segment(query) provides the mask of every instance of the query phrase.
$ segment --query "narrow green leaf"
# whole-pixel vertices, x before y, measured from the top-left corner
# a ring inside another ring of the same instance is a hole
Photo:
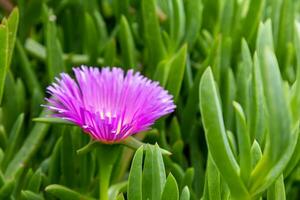
[[[200,67],[197,71],[196,75],[194,79],[194,83],[192,88],[188,96],[186,105],[183,109],[182,120],[181,126],[181,130],[186,132],[185,133],[183,139],[186,140],[188,139],[192,128],[195,123],[196,117],[197,109],[194,108],[198,105],[199,105],[199,92],[198,94],[199,88],[199,83],[203,73],[208,66],[208,63],[213,63],[213,59],[215,59],[217,52],[219,44],[219,42],[218,37],[211,49],[208,57],[205,62]]]
[[[249,133],[247,129],[246,119],[242,108],[237,102],[233,102],[236,118],[237,133],[239,150],[240,175],[246,185],[248,183],[251,172],[251,156],[250,147],[250,137]]]
[[[291,110],[293,118],[293,126],[300,118],[300,76],[300,24],[297,22],[295,22],[294,29],[294,41],[296,57],[297,67],[297,71],[296,80],[292,88],[292,95],[290,105]]]
[[[181,140],[181,134],[180,125],[178,120],[176,116],[175,115],[172,119],[170,126],[169,136],[170,138],[170,143],[173,144],[177,141],[180,140]]]
[[[50,11],[47,11],[48,13],[45,24],[46,24],[46,46],[47,58],[46,56],[47,61],[47,65],[49,80],[50,82],[53,81],[55,76],[64,71],[63,53],[62,50],[60,43],[57,37],[57,33],[55,21],[56,16]]]
[[[19,12],[18,8],[15,8],[10,14],[10,15],[7,20],[8,32],[8,63],[7,61],[8,66],[10,66],[12,58],[14,48],[16,39],[17,29],[18,31],[19,17]]]
[[[286,167],[291,158],[297,144],[299,135],[299,122],[294,128],[291,135],[290,139],[289,144],[285,149],[283,149],[282,155],[278,161],[272,167],[271,163],[272,163],[268,154],[264,154],[262,158],[258,164],[256,166],[252,172],[250,181],[249,186],[251,194],[256,195],[262,192],[268,188],[280,175]]]
[[[234,8],[234,1],[232,0],[225,0],[227,1],[223,3],[219,3],[221,4],[220,9],[221,12],[219,16],[220,17],[219,21],[220,31],[225,37],[229,35],[230,35],[231,32],[233,28],[233,24]]]
[[[161,86],[165,87],[167,83],[168,78],[171,66],[168,59],[163,59],[165,60],[160,61],[157,66],[153,76],[153,80],[155,80],[159,82]]]
[[[146,153],[143,172],[143,199],[147,199],[154,200],[159,199],[161,195],[165,181],[165,171],[163,161],[159,149],[157,145],[155,146],[147,145],[146,148]]]
[[[203,194],[200,200],[209,200],[208,184],[207,176],[206,174],[205,178],[205,182],[204,185]]]
[[[179,163],[179,164],[183,164],[183,158],[184,160],[183,154],[184,146],[184,142],[181,140],[177,140],[172,146],[172,156],[174,160],[175,161]]]
[[[122,58],[124,67],[136,69],[137,68],[136,63],[136,57],[135,46],[133,38],[130,27],[127,20],[125,16],[123,16],[121,17],[119,33],[119,38],[121,50]]]
[[[187,45],[184,45],[172,58],[170,61],[169,66],[170,64],[170,70],[169,74],[166,89],[174,96],[175,102],[178,98],[178,97],[181,87],[184,75],[186,64]]]
[[[46,61],[46,56],[47,58],[45,47],[36,41],[31,38],[28,38],[25,43],[25,48],[27,52],[37,59],[43,62]],[[74,65],[78,65],[87,64],[89,63],[89,59],[88,55],[84,54],[75,54],[71,53],[69,54],[63,54],[63,59],[65,62],[69,62]],[[104,61],[104,59],[99,57],[97,59],[97,64],[102,65],[103,65]],[[101,49],[106,44],[107,40],[105,38],[105,40],[99,48]]]
[[[192,0],[187,0],[183,2],[185,3],[186,22],[185,39],[187,41],[189,49],[192,49],[199,33],[201,27],[202,21],[202,17],[203,7],[202,0],[196,0],[198,1]]]
[[[3,18],[2,24],[0,24],[0,45],[1,43],[0,52],[0,105],[2,101],[3,92],[4,88],[5,78],[10,66],[13,52],[15,43],[17,30],[19,21],[19,12],[18,8],[17,8],[13,10],[8,18],[8,19]]]
[[[222,84],[223,88],[221,92],[222,100],[222,104],[224,120],[225,126],[227,130],[233,130],[234,114],[232,107],[232,102],[234,101],[236,93],[236,85],[234,76],[233,71],[229,68],[224,71]]]
[[[0,188],[2,188],[2,187],[5,183],[5,179],[3,174],[1,170],[0,171]],[[3,152],[2,151],[2,153],[3,153]]]
[[[118,21],[120,19],[121,15],[127,16],[129,11],[130,1],[128,0],[121,1],[115,0],[113,0],[112,3],[114,11],[114,14]]]
[[[261,57],[259,56],[263,56],[264,52],[266,47],[271,48],[269,49],[274,50],[273,40],[272,31],[271,21],[269,20],[268,19],[265,23],[261,23],[259,26],[258,32],[257,34],[256,47],[259,58]]]
[[[115,38],[111,38],[107,43],[104,49],[104,65],[107,66],[113,66],[115,61],[116,53],[116,43]]]
[[[271,17],[273,29],[274,41],[275,46],[277,46],[278,41],[278,37],[280,29],[279,29],[281,24],[280,23],[281,11],[283,6],[282,5],[283,0],[275,0],[277,1],[272,1],[270,5],[272,7],[271,12]]]
[[[21,190],[21,195],[24,199],[29,200],[44,200],[44,199],[41,195],[28,190],[23,190],[22,192]]]
[[[173,175],[171,173],[169,174],[164,187],[162,195],[160,199],[163,200],[178,200],[179,198],[179,192],[178,188],[177,183]]]
[[[173,40],[175,49],[177,48],[177,47],[180,43],[184,35],[185,31],[185,12],[183,4],[183,1],[179,0],[174,0],[173,2],[172,0],[173,8],[173,18],[170,20],[172,20],[174,24],[173,29],[171,29],[171,39]]]
[[[141,6],[144,31],[144,37],[146,46],[149,53],[149,64],[152,65],[152,71],[157,64],[161,59],[165,57],[166,51],[163,43],[157,16],[156,15],[156,1],[154,0],[142,0],[141,2]]]
[[[42,175],[40,170],[37,170],[30,179],[28,183],[27,190],[29,190],[33,192],[39,192],[42,182]]]
[[[21,78],[17,78],[16,82],[15,82],[16,98],[16,102],[17,106],[16,104],[17,109],[19,112],[20,113],[25,112],[26,97],[26,93],[25,88],[23,82]]]
[[[218,161],[217,157],[220,157],[220,160],[228,160],[227,165],[231,166],[223,169],[230,169],[229,173],[236,174],[238,170],[238,166],[230,149],[226,135],[222,114],[222,112],[219,100],[217,89],[215,85],[211,69],[209,67],[203,75],[201,80],[199,89],[200,107],[201,112],[204,126],[206,131],[206,137],[208,144],[209,150],[211,151],[213,159]]]
[[[284,182],[283,175],[281,175],[272,186],[268,189],[267,196],[267,200],[284,200],[286,199],[285,188]]]
[[[0,24],[0,42],[1,46],[0,51],[0,104],[2,101],[3,92],[4,88],[5,78],[9,68],[8,63],[8,47],[9,49],[8,40],[8,26],[6,26],[2,24]],[[3,22],[5,20],[4,18]]]
[[[45,61],[47,56],[46,48],[43,45],[31,38],[28,38],[25,42],[25,48],[28,53],[32,55],[36,58],[42,61]]]
[[[5,149],[7,145],[7,139],[8,141],[7,137],[7,134],[3,125],[0,125],[0,148]]]
[[[268,116],[270,147],[270,152],[271,160],[276,160],[282,153],[282,149],[286,149],[287,145],[289,145],[289,140],[291,136],[291,118],[283,90],[281,76],[275,55],[271,50],[267,48],[262,56],[263,62],[262,60],[263,65],[261,68],[263,80],[264,92],[266,99],[268,111]]]
[[[89,57],[89,62],[91,65],[95,65],[96,63],[98,54],[99,54],[97,46],[96,48],[94,44],[99,42],[99,37],[97,32],[96,27],[94,20],[90,14],[86,12],[84,16],[85,27],[84,42],[85,52]]]
[[[91,140],[90,141],[90,142],[84,146],[77,150],[76,151],[78,155],[82,155],[86,154],[90,152],[97,146],[98,142],[99,141]]]
[[[229,144],[232,151],[235,157],[236,159],[238,154],[237,142],[235,138],[235,135],[230,131],[228,130],[226,131]]]
[[[126,192],[127,190],[126,191],[127,187],[127,181],[122,181],[124,182],[117,183],[111,186],[110,187],[108,192],[109,194],[109,199],[114,199],[118,198],[118,194],[123,193],[121,192]]]
[[[217,167],[229,186],[232,196],[236,196],[242,198],[248,197],[248,193],[243,183],[239,177],[239,167],[230,148],[230,146],[227,138],[223,120],[222,112],[217,90],[213,77],[212,72],[210,68],[208,68],[203,75],[200,83],[199,92],[200,106],[207,144],[213,160]]]
[[[62,175],[65,185],[71,187],[73,186],[74,182],[72,179],[75,175],[75,170],[74,163],[75,163],[73,142],[72,139],[70,129],[66,127],[65,127],[63,128],[62,129],[62,136],[61,155],[61,163]]]
[[[26,173],[24,176],[24,182],[23,187],[25,190],[28,185],[29,181],[32,177],[34,173],[32,168],[30,168]]]
[[[182,191],[180,198],[180,200],[190,200],[190,194],[189,190],[187,186],[185,186]]]
[[[262,152],[258,142],[255,139],[254,141],[251,148],[251,165],[253,169],[262,157]]]
[[[153,172],[154,174],[153,179],[154,177],[153,181],[157,188],[156,187],[156,192],[161,195],[163,187],[166,181],[166,176],[164,164],[161,151],[160,148],[157,143],[156,143],[154,147],[153,154],[153,164],[155,168]]]
[[[298,137],[298,139],[295,149],[291,158],[287,166],[284,171],[284,177],[286,177],[290,175],[297,166],[299,162],[300,158],[300,137]]]
[[[75,124],[71,122],[60,118],[48,117],[39,117],[31,119],[35,122],[40,123],[53,124],[51,123],[55,124],[70,125],[75,125]]]
[[[181,182],[181,189],[185,190],[183,189],[186,187],[192,188],[193,180],[194,180],[194,176],[195,172],[194,173],[194,168],[190,167],[192,168],[188,168],[185,173],[182,181]]]
[[[208,157],[206,173],[207,173],[207,182],[209,199],[216,200],[221,200],[221,178],[219,170],[217,168],[213,162],[213,161],[210,154]]]
[[[31,98],[30,107],[31,108],[30,111],[30,117],[31,119],[37,116],[38,116],[42,109],[41,104],[44,103],[45,103],[44,97],[42,93],[40,92],[38,88],[34,88],[33,93]]]
[[[255,0],[251,1],[248,9],[246,17],[242,20],[243,28],[242,26],[243,34],[247,39],[249,41],[253,40],[252,39],[255,35],[255,31],[256,31],[260,21],[261,17],[263,13],[264,3],[265,5],[265,0]]]
[[[130,200],[141,200],[142,198],[142,169],[143,151],[143,146],[141,146],[136,152],[133,159],[129,175],[128,182],[127,198]]]
[[[24,93],[24,91],[19,91],[17,90],[22,90],[21,85],[17,85],[16,81],[15,80],[11,71],[10,70],[6,77],[5,87],[3,99],[2,106],[3,115],[2,122],[7,131],[11,129],[15,121],[20,113],[24,112],[24,107],[24,105],[20,105],[17,103],[22,103],[22,100],[18,100],[17,98],[25,98]],[[21,93],[16,93],[19,92]],[[23,109],[23,110],[19,110],[22,109]]]
[[[52,153],[50,159],[48,175],[50,184],[51,183],[55,183],[59,182],[59,180],[61,172],[60,164],[61,160],[61,151],[62,137],[60,137],[57,141],[55,145]]]
[[[287,63],[290,51],[289,50],[289,45],[293,40],[293,36],[294,22],[295,16],[294,5],[293,1],[282,1],[282,3],[280,7],[281,8],[279,20],[278,34],[276,50],[276,54],[282,70],[283,74],[286,72],[289,65],[286,65]]]
[[[249,131],[251,139],[253,142],[255,138],[261,144],[263,141],[267,125],[265,122],[266,122],[266,115],[265,98],[263,92],[263,86],[260,68],[260,66],[257,55],[256,53],[254,56],[254,63],[252,71],[252,83],[253,81],[252,90],[253,94],[251,108],[251,114],[249,127]]]
[[[0,150],[0,165],[2,162],[4,157],[4,153],[1,147]],[[0,184],[1,186],[1,182],[0,180]],[[0,171],[1,171],[1,170],[0,169]]]
[[[172,174],[178,182],[179,183],[181,183],[184,177],[184,171],[180,165],[174,162],[169,158],[166,158],[165,160],[166,164],[170,169],[170,173],[172,173]]]
[[[6,169],[6,168],[9,163],[9,161],[13,158],[15,154],[18,149],[19,145],[21,130],[24,120],[24,115],[23,113],[19,115],[19,116],[14,124],[10,134],[9,141],[8,139],[9,144],[6,149],[5,152],[5,154],[2,163],[2,169]]]
[[[55,184],[51,185],[50,185],[45,188],[45,191],[50,194],[60,199],[61,200],[93,200],[93,198],[88,197],[81,194],[64,186]]]
[[[92,14],[93,18],[94,18],[96,27],[97,27],[97,31],[99,35],[99,41],[100,39],[99,46],[99,50],[102,51],[105,43],[107,42],[108,38],[107,28],[103,18],[100,12],[99,12],[96,8]]]
[[[16,184],[15,179],[14,181],[13,179],[9,181],[4,184],[0,189],[0,199],[8,199],[12,193],[15,186],[15,182]]]
[[[242,48],[241,46],[242,52],[242,60],[238,67],[237,78],[237,85],[240,87],[237,87],[237,100],[241,105],[243,108],[247,119],[249,117],[250,107],[250,97],[251,81],[252,61],[251,54],[247,43],[243,38],[242,43]]]
[[[25,3],[24,7],[23,9],[22,2],[18,2],[18,6],[20,9],[20,19],[19,38],[23,41],[24,38],[28,36],[28,34],[32,26],[39,22],[42,14],[42,6],[44,2],[44,0],[32,0],[30,1]]]
[[[29,162],[32,157],[36,152],[40,146],[49,128],[49,125],[45,124],[36,124],[32,129],[23,144],[19,151],[15,154],[14,158],[13,158],[8,166],[7,170],[5,172],[5,177],[8,178],[13,178],[16,174],[20,168],[22,168]],[[45,116],[45,112],[41,112],[41,116]]]

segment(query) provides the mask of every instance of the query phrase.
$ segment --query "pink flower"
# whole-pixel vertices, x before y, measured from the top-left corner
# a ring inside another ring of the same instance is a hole
[[[130,70],[126,73],[121,69],[116,67],[112,68],[106,67],[101,69],[97,68],[83,66],[79,68],[73,68],[76,77],[76,81],[65,73],[60,73],[60,78],[56,78],[56,82],[48,87],[47,92],[53,97],[45,99],[50,103],[46,107],[54,112],[54,116],[70,121],[81,127],[87,133],[97,140],[108,143],[122,140],[131,135],[146,130],[159,118],[174,111],[175,107],[172,97],[168,92],[161,87],[158,82],[154,82],[143,76],[138,72],[134,72]]]

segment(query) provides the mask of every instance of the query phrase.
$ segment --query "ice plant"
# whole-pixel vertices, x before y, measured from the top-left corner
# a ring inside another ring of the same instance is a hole
[[[147,130],[157,119],[165,115],[174,111],[175,107],[172,97],[169,93],[160,86],[158,82],[152,81],[139,73],[132,70],[125,72],[121,69],[115,67],[111,68],[107,67],[101,69],[92,67],[81,66],[77,68],[73,68],[75,75],[75,80],[65,73],[61,73],[59,78],[47,88],[47,92],[52,96],[46,99],[49,103],[46,107],[54,112],[53,116],[70,121],[79,126],[95,140],[107,143],[117,142],[141,131]]]

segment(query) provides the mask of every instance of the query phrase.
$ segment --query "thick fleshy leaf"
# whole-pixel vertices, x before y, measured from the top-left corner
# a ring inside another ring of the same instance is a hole
[[[185,39],[188,43],[188,46],[190,50],[193,46],[196,40],[199,33],[200,27],[201,29],[202,20],[203,6],[202,1],[186,0],[185,2],[184,0],[185,6],[186,20],[186,24]]]
[[[11,161],[10,162],[5,172],[5,177],[8,178],[13,178],[17,173],[19,169],[24,167],[24,164],[28,163],[32,157],[36,153],[42,142],[49,128],[49,124],[35,124],[22,146]],[[41,115],[42,116],[46,113],[42,112]]]
[[[247,127],[245,115],[241,106],[236,102],[233,103],[233,104],[235,112],[236,118],[237,133],[239,150],[239,155],[240,171],[240,175],[243,180],[245,184],[247,184],[251,173],[251,156],[250,147],[251,149],[250,136]]]
[[[25,190],[21,191],[21,193],[22,198],[23,198],[27,200],[44,200],[44,197],[43,199],[42,195],[35,193],[29,190]]]
[[[200,84],[199,90],[200,108],[202,116],[202,120],[204,125],[207,144],[213,160],[222,175],[226,181],[229,186],[231,192],[233,196],[236,195],[244,198],[249,195],[243,183],[239,177],[238,173],[239,171],[239,167],[230,148],[225,129],[220,102],[218,95],[217,89],[213,77],[212,72],[210,68],[208,68],[203,75]]]
[[[128,183],[127,198],[130,200],[141,200],[142,198],[142,170],[143,152],[143,146],[141,146],[136,152],[134,157],[132,163],[131,169],[129,175]]]
[[[177,183],[173,175],[171,174],[169,174],[167,179],[165,183],[161,198],[161,200],[178,200],[179,198],[179,193]]]
[[[46,48],[47,58],[46,56],[47,63],[47,67],[49,79],[51,81],[53,81],[55,76],[59,74],[60,72],[64,71],[64,66],[62,49],[59,41],[57,37],[57,28],[55,22],[56,17],[52,12],[45,9],[46,11],[44,12],[48,12],[47,17],[45,22],[47,30],[45,33],[46,33],[45,38],[46,36]]]
[[[144,34],[145,43],[149,52],[150,65],[151,63],[152,67],[155,67],[158,62],[165,56],[166,52],[165,48],[163,43],[157,16],[156,15],[156,1],[154,0],[142,0],[141,3],[141,7],[143,20]]]
[[[9,144],[5,151],[4,157],[1,163],[2,169],[6,169],[9,162],[14,156],[14,155],[18,149],[18,147],[21,137],[21,129],[23,125],[24,121],[24,114],[20,114],[14,125],[12,129],[8,140]]]
[[[180,196],[180,200],[190,200],[190,194],[189,190],[187,186],[185,186],[182,191],[181,195]]]
[[[286,198],[285,188],[284,184],[283,175],[281,175],[276,181],[268,190],[267,195],[267,199],[270,200],[285,200]]]
[[[71,200],[69,199],[76,200],[93,200],[93,198],[88,197],[81,194],[64,186],[55,184],[51,185],[50,185],[45,188],[45,191],[50,194],[62,200]]]
[[[181,87],[184,75],[186,64],[187,45],[184,45],[179,51],[179,52],[172,57],[168,64],[170,65],[170,69],[168,77],[167,85],[166,87],[169,92],[174,96],[175,102],[178,98],[178,97]]]
[[[19,19],[19,11],[18,9],[14,9],[8,18],[9,19],[5,19],[5,17],[0,25],[0,105],[2,101],[3,92],[6,75],[8,73],[11,61],[15,43]]]
[[[147,199],[148,198],[151,200],[160,199],[166,179],[163,160],[162,161],[162,156],[157,145],[155,147],[148,145],[147,144],[146,149],[146,150],[143,173],[142,180],[143,178],[143,199]]]
[[[215,165],[212,160],[211,156],[209,155],[207,166],[206,176],[207,180],[207,184],[209,199],[221,200],[221,177],[220,173]]]
[[[130,27],[127,20],[125,16],[122,16],[121,19],[120,24],[119,35],[121,48],[123,64],[125,68],[131,68],[135,69],[137,68],[136,63],[136,57],[135,46],[133,38]]]

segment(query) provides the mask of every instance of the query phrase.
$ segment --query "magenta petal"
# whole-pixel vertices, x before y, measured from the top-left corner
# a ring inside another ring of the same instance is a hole
[[[147,129],[159,118],[174,111],[175,107],[172,96],[160,86],[158,82],[154,82],[143,76],[138,72],[130,70],[125,74],[123,70],[119,68],[110,68],[108,67],[100,69],[91,67],[82,66],[79,68],[73,68],[76,77],[76,81],[65,73],[60,73],[60,78],[56,78],[56,82],[47,88],[47,92],[53,96],[47,100],[49,104],[46,107],[54,112],[54,116],[62,118],[73,122],[79,126],[86,132],[90,134],[94,139],[104,142],[112,142],[121,140],[131,135]]]

